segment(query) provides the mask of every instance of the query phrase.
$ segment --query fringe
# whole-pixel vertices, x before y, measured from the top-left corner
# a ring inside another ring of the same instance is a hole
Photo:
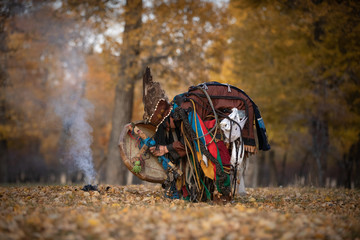
[[[244,145],[245,149],[245,151],[250,153],[251,154],[255,154],[257,151],[256,146]]]

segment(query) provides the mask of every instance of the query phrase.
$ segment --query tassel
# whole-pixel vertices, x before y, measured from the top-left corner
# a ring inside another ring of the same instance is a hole
[[[140,163],[140,161],[136,161],[132,170],[132,172],[136,173],[136,174],[140,173],[142,169]]]
[[[228,90],[228,92],[231,92],[231,89],[230,84],[227,84]]]
[[[251,153],[252,154],[256,153],[256,147],[255,146],[245,145],[244,144],[245,150],[245,151]]]

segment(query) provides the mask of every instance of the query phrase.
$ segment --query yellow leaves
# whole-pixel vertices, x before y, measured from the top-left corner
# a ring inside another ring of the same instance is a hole
[[[161,219],[165,221],[165,222],[170,220],[172,216],[168,211],[163,211],[161,215]]]
[[[294,45],[295,41],[291,39],[287,39],[289,40],[284,41],[285,46],[290,47]]]
[[[24,45],[25,38],[24,34],[18,33],[16,32],[12,34],[8,37],[12,39],[11,40],[8,44],[8,47],[12,49],[17,49],[21,47],[23,45]]]
[[[237,204],[236,203],[235,208],[240,211],[243,211],[247,208],[242,204]]]
[[[276,224],[275,222],[264,219],[259,219],[261,220],[257,223],[261,226],[266,230],[271,231],[269,230],[274,230],[276,228]]]
[[[112,191],[105,191],[105,187],[101,186],[99,195],[91,191],[88,196],[81,191],[74,191],[75,187],[68,186],[64,187],[16,188],[0,188],[1,197],[0,234],[5,234],[5,238],[11,238],[9,234],[24,231],[25,236],[43,238],[51,239],[58,238],[65,230],[67,238],[81,238],[122,239],[162,239],[238,239],[240,234],[245,239],[313,239],[318,238],[341,239],[346,238],[355,231],[356,225],[360,220],[360,210],[355,206],[359,206],[360,192],[355,190],[333,189],[287,188],[266,188],[248,189],[250,196],[244,197],[235,197],[232,203],[221,206],[211,203],[192,203],[181,200],[171,200],[164,198],[162,189],[157,186],[147,186],[138,185],[123,187],[111,186]],[[93,197],[102,201],[92,201]],[[67,201],[72,196],[72,202]]]
[[[249,198],[249,202],[255,202],[257,200],[255,198],[251,197]]]
[[[331,198],[328,196],[326,196],[324,200],[327,202],[331,201]]]
[[[39,227],[42,223],[41,219],[38,217],[40,216],[34,215],[30,216],[26,219],[26,224],[31,225],[29,226]]]
[[[81,224],[82,226],[85,220],[83,215],[79,214],[76,216],[75,222],[78,223],[76,224],[80,226]]]
[[[236,19],[235,24],[240,28],[241,28],[245,26],[245,20],[247,19],[248,15],[249,14],[245,11],[240,11],[236,13],[236,17],[233,19]],[[231,21],[234,22],[234,20]]]
[[[87,221],[88,223],[91,227],[95,227],[99,225],[100,224],[99,220],[92,218]]]
[[[286,232],[285,234],[281,236],[280,240],[289,240],[294,239],[295,233],[293,232]]]
[[[2,124],[1,126],[0,124],[0,134],[1,138],[2,138],[6,139],[11,137],[11,134],[13,127],[9,125]]]
[[[19,205],[15,205],[13,208],[14,213],[19,213],[21,211],[21,207]]]
[[[210,240],[212,238],[206,237],[200,237],[199,240]]]
[[[120,207],[121,205],[117,203],[115,203],[110,206],[117,208],[115,207]]]
[[[298,205],[294,205],[293,208],[294,211],[296,212],[300,212],[302,210]]]

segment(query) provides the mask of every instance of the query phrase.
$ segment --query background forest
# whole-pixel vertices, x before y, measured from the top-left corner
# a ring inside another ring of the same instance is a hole
[[[82,181],[84,173],[78,169],[86,169],[101,182],[124,184],[138,181],[130,178],[120,159],[117,143],[121,128],[127,122],[142,119],[142,74],[146,66],[150,67],[155,81],[159,81],[170,98],[187,90],[189,86],[208,81],[229,83],[243,89],[261,109],[272,149],[267,152],[260,152],[249,160],[247,186],[270,186],[302,185],[360,187],[360,148],[360,1],[334,1],[311,0],[298,1],[268,0],[209,1],[169,0],[91,0],[87,1],[65,0],[47,1],[1,0],[0,8],[0,181],[4,183],[27,182],[66,183]],[[86,160],[78,162],[79,157]]]

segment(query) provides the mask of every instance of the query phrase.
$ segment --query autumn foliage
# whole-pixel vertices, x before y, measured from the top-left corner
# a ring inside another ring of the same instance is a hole
[[[359,187],[360,151],[360,78],[359,59],[360,46],[359,1],[323,1],[319,0],[291,1],[185,1],[181,0],[127,1],[105,0],[83,1],[1,1],[0,9],[0,182],[80,182],[83,178],[67,158],[63,147],[68,145],[68,127],[56,113],[54,104],[78,95],[92,103],[94,111],[88,121],[93,130],[91,147],[99,181],[106,182],[114,169],[114,181],[125,185],[128,171],[121,167],[117,145],[119,130],[125,121],[141,120],[143,111],[140,80],[146,66],[150,66],[155,79],[160,82],[170,98],[187,90],[188,86],[208,81],[217,81],[234,85],[244,90],[260,108],[266,125],[272,150],[251,160],[254,164],[257,174],[249,185],[274,186],[297,184],[307,185]],[[117,99],[120,105],[115,104],[115,90],[121,93]]]
[[[237,197],[231,202],[225,205],[215,205],[211,202],[205,203],[193,203],[181,200],[171,200],[164,198],[162,189],[157,185],[134,185],[123,187],[100,185],[98,191],[85,192],[80,190],[81,186],[28,186],[0,187],[0,239],[7,239],[285,239],[360,239],[360,213],[359,206],[360,192],[356,190],[305,188],[263,188],[249,189],[247,196]]]

